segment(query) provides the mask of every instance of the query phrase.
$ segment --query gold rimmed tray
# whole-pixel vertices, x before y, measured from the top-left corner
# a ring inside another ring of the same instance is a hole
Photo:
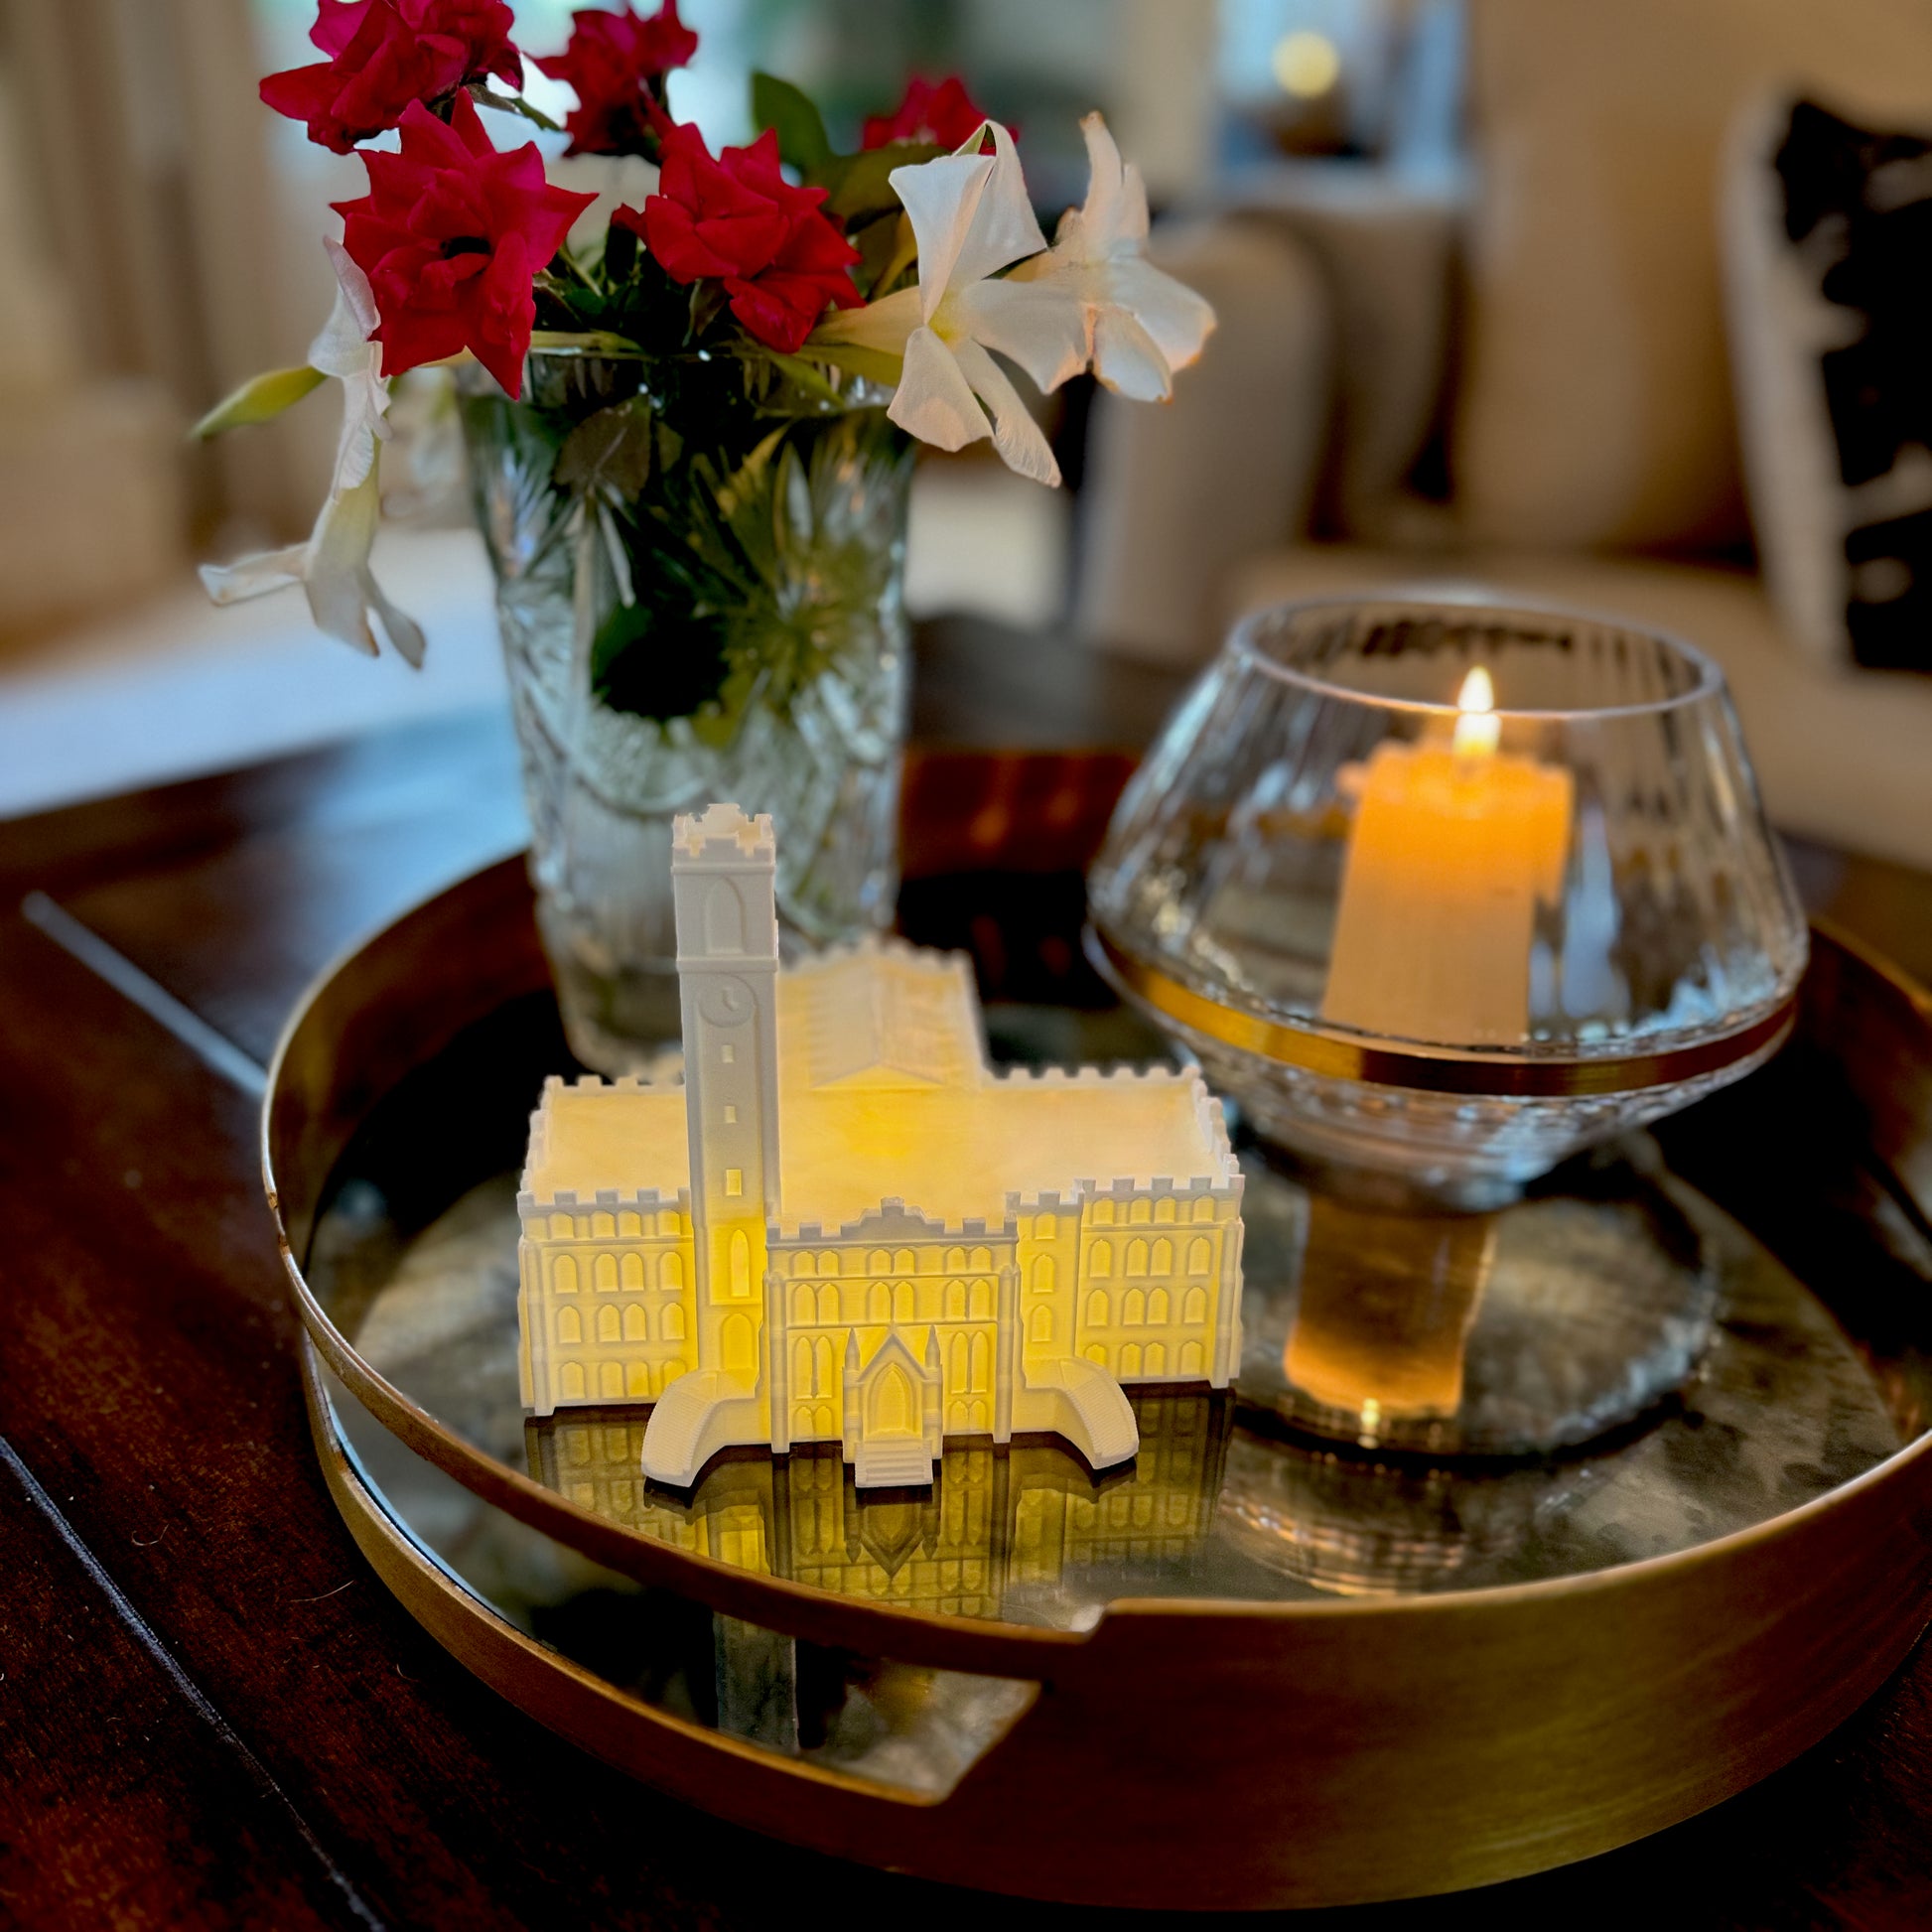
[[[1103,1479],[1048,1443],[949,1449],[933,1491],[859,1498],[834,1457],[733,1454],[687,1495],[653,1491],[634,1469],[643,1410],[584,1411],[526,1431],[501,1378],[515,1319],[500,1291],[515,1245],[504,1194],[536,1081],[563,1063],[521,866],[512,861],[442,894],[339,963],[294,1017],[275,1061],[265,1115],[265,1170],[309,1345],[308,1399],[329,1483],[368,1557],[412,1611],[479,1675],[543,1722],[624,1769],[729,1818],[790,1841],[967,1885],[1107,1904],[1250,1906],[1333,1903],[1471,1886],[1591,1855],[1674,1822],[1744,1787],[1825,1734],[1896,1666],[1932,1608],[1924,1291],[1932,1266],[1932,1009],[1883,965],[1819,932],[1793,1045],[1770,1066],[1613,1162],[1559,1178],[1520,1211],[1645,1241],[1650,1226],[1691,1224],[1719,1281],[1715,1338],[1682,1399],[1583,1457],[1463,1469],[1303,1448],[1262,1410],[1177,1390],[1142,1397],[1142,1456]],[[1298,1182],[1251,1158],[1250,1333],[1281,1338],[1281,1298],[1307,1263],[1312,1219]],[[1151,1050],[1117,1014],[992,1007],[996,1049],[1054,1057]]]

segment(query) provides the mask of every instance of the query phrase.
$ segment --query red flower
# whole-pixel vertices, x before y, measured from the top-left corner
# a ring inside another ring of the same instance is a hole
[[[935,84],[913,77],[898,108],[890,116],[867,116],[863,124],[862,147],[869,150],[897,143],[930,143],[952,151],[967,141],[988,116],[969,96],[962,80],[955,75]]]
[[[750,148],[726,149],[714,160],[694,126],[668,125],[663,131],[660,192],[647,198],[643,210],[619,208],[613,221],[644,236],[650,252],[673,280],[684,285],[703,278],[722,279],[737,320],[758,340],[788,354],[798,349],[828,304],[851,308],[861,301],[847,271],[860,255],[820,207],[826,190],[791,186],[781,176],[775,132],[767,128]]]
[[[595,197],[547,186],[535,143],[501,154],[491,146],[471,97],[459,93],[448,127],[419,102],[402,112],[400,153],[363,152],[371,192],[360,200],[335,206],[345,218],[345,249],[367,275],[380,320],[373,337],[383,345],[382,372],[387,376],[470,349],[513,398],[519,394],[522,366],[534,321],[533,279],[555,255],[572,223]]]
[[[621,13],[588,8],[573,14],[571,39],[564,54],[534,60],[543,73],[566,82],[577,92],[578,102],[565,123],[572,140],[568,153],[650,153],[651,110],[660,98],[651,84],[671,69],[684,66],[696,52],[699,37],[679,20],[676,0],[665,0],[658,14],[646,19],[625,6]]]
[[[508,38],[514,20],[506,0],[322,0],[311,39],[330,59],[323,63],[268,75],[260,84],[260,98],[275,111],[305,122],[312,141],[345,154],[360,141],[396,126],[409,103],[438,99],[465,84],[494,73],[513,87],[521,86],[521,63]]]

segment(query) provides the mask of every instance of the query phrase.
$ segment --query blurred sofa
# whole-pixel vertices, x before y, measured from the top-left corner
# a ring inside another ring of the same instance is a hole
[[[1470,153],[1462,163],[1378,168],[1287,163],[1227,179],[1210,209],[1156,230],[1160,258],[1215,301],[1222,328],[1166,410],[1097,407],[1084,496],[1073,621],[1092,648],[1176,666],[1205,660],[1234,617],[1266,603],[1400,586],[1589,609],[1670,630],[1706,649],[1726,671],[1775,822],[1802,835],[1932,871],[1932,675],[1821,668],[1785,635],[1752,561],[1721,297],[1720,175],[1728,127],[1769,84],[1796,84],[1882,114],[1932,122],[1932,9],[1890,0],[1823,10],[1800,0],[1626,0],[1614,9],[1569,0],[1472,0],[1469,85]]]

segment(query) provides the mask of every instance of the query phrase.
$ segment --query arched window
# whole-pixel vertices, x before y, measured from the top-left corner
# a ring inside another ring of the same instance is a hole
[[[661,1320],[661,1336],[666,1341],[679,1341],[685,1337],[685,1318],[681,1305],[674,1304],[664,1309]]]
[[[1145,1321],[1145,1298],[1142,1290],[1134,1289],[1129,1291],[1125,1298],[1122,1320],[1125,1325],[1143,1325]]]
[[[908,1282],[899,1282],[894,1289],[894,1319],[900,1323],[909,1323],[914,1317],[915,1304],[913,1286]]]
[[[834,1285],[824,1285],[818,1290],[817,1307],[818,1319],[822,1323],[830,1323],[839,1320],[839,1289]]]
[[[1189,1340],[1181,1346],[1179,1360],[1179,1373],[1183,1378],[1192,1379],[1200,1377],[1203,1373],[1203,1352],[1200,1342]]]
[[[623,1366],[616,1362],[605,1362],[600,1367],[600,1394],[603,1399],[610,1400],[621,1399],[624,1385]]]
[[[1131,1277],[1145,1277],[1148,1272],[1148,1245],[1145,1240],[1138,1237],[1128,1243],[1125,1273]]]
[[[1153,1217],[1156,1223],[1173,1223],[1175,1219],[1175,1204],[1173,1196],[1163,1196],[1155,1202]]]
[[[600,1239],[610,1239],[616,1235],[616,1221],[614,1215],[607,1211],[599,1211],[592,1216],[592,1237]]]
[[[659,1273],[660,1287],[666,1290],[681,1290],[684,1285],[684,1272],[681,1252],[674,1248],[663,1256]]]
[[[968,1268],[968,1259],[964,1247],[953,1247],[946,1250],[945,1267],[948,1272],[963,1274]]]
[[[1166,1326],[1171,1318],[1171,1307],[1169,1293],[1165,1288],[1155,1288],[1149,1297],[1148,1321],[1151,1325]]]
[[[1127,1217],[1130,1224],[1146,1224],[1150,1219],[1151,1205],[1145,1197],[1136,1197],[1130,1204]]]
[[[621,1262],[621,1285],[627,1291],[642,1291],[646,1285],[643,1256],[634,1251],[624,1253]]]
[[[606,1293],[616,1292],[619,1285],[618,1264],[615,1256],[608,1252],[597,1254],[593,1267],[594,1282],[596,1291]]]
[[[1093,1203],[1091,1218],[1095,1225],[1111,1225],[1115,1219],[1115,1207],[1111,1198],[1100,1198]]]
[[[1044,1304],[1035,1309],[1031,1318],[1030,1339],[1036,1344],[1050,1344],[1053,1337],[1052,1332],[1053,1326],[1051,1310]]]
[[[828,1251],[820,1254],[818,1261],[818,1271],[821,1277],[836,1277],[841,1273],[839,1258],[835,1252]]]
[[[971,1388],[976,1393],[985,1393],[990,1385],[990,1348],[988,1338],[984,1333],[973,1335],[971,1351]]]
[[[561,1294],[576,1294],[578,1287],[578,1273],[576,1261],[569,1254],[555,1257],[552,1266],[552,1285],[555,1292]]]
[[[714,882],[705,903],[704,933],[706,950],[711,953],[737,954],[745,950],[744,906],[734,883],[720,878]]]
[[[888,1286],[884,1282],[874,1281],[868,1293],[868,1318],[875,1322],[883,1322],[891,1319],[890,1293]]]
[[[586,1382],[583,1366],[574,1362],[564,1365],[560,1378],[561,1394],[565,1400],[582,1400],[586,1392]]]
[[[795,1396],[809,1397],[812,1393],[812,1347],[809,1339],[802,1336],[796,1339],[792,1353],[792,1376],[793,1392]]]
[[[813,1393],[819,1397],[826,1397],[833,1393],[837,1385],[835,1378],[833,1347],[829,1338],[820,1336],[815,1345],[815,1373]]]
[[[1053,1240],[1057,1233],[1057,1225],[1055,1216],[1051,1214],[1041,1214],[1036,1217],[1034,1228],[1035,1238],[1041,1241]]]
[[[893,1271],[897,1274],[908,1275],[917,1272],[917,1260],[912,1250],[901,1248],[896,1252],[893,1264]]]
[[[631,1305],[623,1311],[623,1336],[625,1340],[645,1341],[649,1339],[646,1311],[641,1306]]]
[[[1188,1290],[1185,1296],[1182,1309],[1182,1323],[1191,1326],[1200,1324],[1206,1317],[1206,1304],[1204,1291],[1197,1287]]]
[[[1096,1291],[1088,1296],[1085,1320],[1088,1326],[1103,1327],[1110,1324],[1110,1306],[1106,1294]]]
[[[749,1297],[751,1289],[749,1242],[743,1228],[733,1231],[729,1247],[730,1293],[735,1300]]]
[[[574,1217],[568,1214],[554,1214],[550,1220],[550,1233],[553,1238],[567,1239],[573,1237],[575,1233]]]
[[[668,1388],[673,1382],[687,1372],[687,1367],[682,1358],[673,1357],[664,1364],[659,1386],[661,1391]]]
[[[1113,1259],[1111,1243],[1105,1239],[1094,1241],[1088,1254],[1088,1274],[1096,1278],[1111,1277]]]
[[[812,1289],[808,1286],[799,1286],[792,1291],[792,1318],[795,1324],[808,1324],[814,1319],[815,1304]]]
[[[984,1281],[976,1281],[970,1287],[970,1317],[975,1320],[991,1319],[993,1311],[993,1297],[991,1285]]]
[[[1084,1351],[1086,1358],[1104,1368],[1107,1363],[1107,1348],[1098,1341],[1087,1345]]]
[[[725,1317],[720,1329],[721,1364],[726,1372],[747,1378],[755,1371],[757,1359],[756,1339],[751,1322],[744,1313],[733,1313]]]
[[[1165,1345],[1160,1343],[1151,1343],[1146,1352],[1146,1373],[1153,1378],[1166,1374],[1167,1366],[1167,1353]]]
[[[872,1275],[884,1275],[891,1271],[891,1258],[888,1252],[882,1249],[871,1251],[868,1256],[867,1265],[867,1272]]]
[[[625,1393],[631,1398],[648,1399],[651,1393],[649,1364],[635,1360],[627,1365],[625,1375]]]
[[[1205,1237],[1196,1236],[1188,1243],[1186,1272],[1191,1276],[1200,1276],[1208,1273],[1211,1265],[1211,1245]]]
[[[557,1341],[561,1344],[576,1344],[582,1341],[582,1326],[580,1314],[575,1307],[567,1307],[558,1311],[556,1322]]]
[[[992,1268],[992,1258],[989,1250],[984,1247],[976,1247],[971,1251],[969,1269],[973,1271],[986,1271]]]
[[[947,1284],[944,1293],[944,1318],[951,1320],[963,1320],[966,1316],[967,1303],[965,1283],[955,1280]]]
[[[1172,1240],[1164,1237],[1155,1241],[1151,1261],[1151,1273],[1158,1277],[1171,1277],[1173,1271],[1173,1249]]]
[[[810,1278],[814,1272],[813,1256],[808,1252],[801,1251],[791,1258],[791,1272],[794,1279]]]
[[[1207,1222],[1215,1219],[1215,1206],[1211,1196],[1203,1195],[1195,1199],[1192,1212],[1192,1219],[1197,1222]]]
[[[1122,1348],[1118,1373],[1121,1380],[1138,1377],[1141,1372],[1141,1349],[1138,1344],[1130,1343]]]
[[[598,1310],[597,1320],[597,1335],[600,1342],[616,1341],[621,1338],[621,1324],[618,1309],[611,1305],[605,1305]]]
[[[635,1211],[627,1210],[619,1214],[618,1231],[621,1236],[626,1238],[638,1238],[643,1232],[640,1217]]]
[[[949,1388],[955,1393],[963,1392],[969,1385],[970,1358],[967,1337],[962,1334],[956,1334],[951,1342]]]
[[[1056,1270],[1054,1258],[1048,1254],[1035,1257],[1033,1272],[1033,1289],[1035,1294],[1052,1294],[1056,1285]]]

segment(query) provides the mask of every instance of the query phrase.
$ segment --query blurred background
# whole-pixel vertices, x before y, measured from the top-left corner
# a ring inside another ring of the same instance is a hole
[[[763,67],[805,85],[840,135],[896,103],[907,73],[963,73],[976,97],[1014,125],[1046,224],[1085,187],[1077,116],[1099,105],[1150,185],[1159,258],[1215,302],[1221,330],[1164,410],[1120,410],[1076,384],[1040,405],[1070,486],[1044,492],[980,452],[924,462],[915,492],[908,593],[916,617],[967,619],[1032,635],[1069,678],[1185,671],[1255,603],[1393,582],[1471,586],[1662,623],[1714,652],[1729,673],[1775,816],[1790,829],[1889,860],[1932,868],[1932,317],[1931,8],[1913,0],[684,0],[702,47],[671,98],[715,143],[748,138],[747,75]],[[253,371],[300,361],[330,303],[327,203],[362,192],[362,173],[257,103],[258,75],[305,61],[314,0],[0,0],[0,815],[241,762],[503,696],[485,570],[457,476],[433,437],[416,465],[392,465],[378,572],[431,635],[428,669],[364,661],[313,633],[299,594],[215,612],[199,592],[193,565],[306,535],[330,469],[336,412],[321,402],[208,447],[185,440],[192,420]],[[1830,188],[1812,231],[1793,217],[1792,103],[1820,101],[1852,131],[1815,165]],[[521,47],[547,54],[568,37],[566,0],[515,0]],[[1875,333],[1879,307],[1900,354],[1833,388],[1830,357]],[[1858,303],[1830,293],[1851,238],[1885,265]],[[1860,483],[1840,448],[1852,408],[1884,460]],[[568,91],[531,71],[531,97],[561,115]]]

